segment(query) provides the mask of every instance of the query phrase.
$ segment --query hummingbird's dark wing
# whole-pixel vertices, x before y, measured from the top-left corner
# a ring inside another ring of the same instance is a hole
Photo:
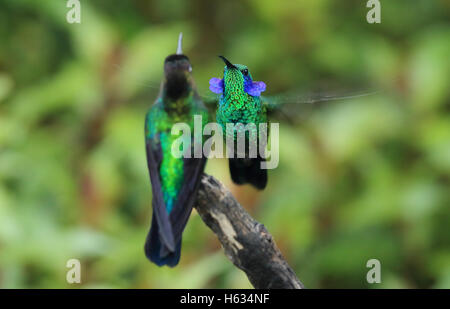
[[[281,95],[267,96],[261,96],[261,100],[266,108],[270,119],[271,118],[286,120],[290,123],[295,123],[309,115],[312,109],[318,107],[317,103],[335,101],[339,101],[357,99],[377,94],[381,91],[371,90],[367,90],[363,91],[331,91],[301,92],[293,92]]]
[[[174,238],[176,242],[181,240],[181,236],[191,212],[194,203],[196,199],[202,175],[207,161],[206,156],[201,158],[184,158],[184,181],[178,194],[178,198],[172,211],[170,214],[170,220],[173,228]]]
[[[145,244],[145,250],[147,257],[159,265],[164,265],[167,259],[161,261],[159,257],[168,257],[170,252],[175,252],[175,243],[173,231],[166,208],[164,201],[159,172],[163,156],[161,145],[159,142],[159,136],[152,140],[146,139],[146,149],[147,161],[152,187],[152,204],[153,212],[151,228]]]
[[[147,257],[158,265],[166,265],[173,266],[177,265],[180,257],[182,233],[185,227],[193,207],[200,182],[206,162],[206,157],[198,158],[180,158],[183,162],[183,182],[177,195],[177,199],[169,215],[166,208],[161,187],[160,170],[163,154],[161,146],[159,142],[159,134],[151,140],[147,140],[146,146],[148,166],[152,185],[153,200],[152,201],[153,213],[151,229],[148,235],[145,246],[145,250]]]

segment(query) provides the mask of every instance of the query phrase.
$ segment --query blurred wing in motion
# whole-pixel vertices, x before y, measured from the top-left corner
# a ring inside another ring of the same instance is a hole
[[[216,113],[221,95],[219,94],[209,93],[211,94],[204,94],[200,95],[200,97],[204,104],[210,116],[210,119],[215,119]]]
[[[305,119],[310,114],[313,109],[318,107],[318,103],[334,101],[340,101],[357,99],[378,94],[381,91],[370,90],[365,91],[354,92],[348,91],[328,91],[306,92],[293,92],[283,95],[265,96],[261,96],[261,100],[266,107],[270,119],[278,119],[293,124]]]

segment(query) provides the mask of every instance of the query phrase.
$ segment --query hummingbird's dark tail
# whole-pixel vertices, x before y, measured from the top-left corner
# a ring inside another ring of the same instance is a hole
[[[159,232],[159,228],[154,215],[152,221],[151,229],[147,236],[145,244],[145,253],[148,259],[159,266],[163,266],[166,265],[172,267],[176,266],[180,260],[181,252],[181,238],[175,246],[175,250],[171,250],[164,245],[160,238]]]
[[[261,169],[261,162],[265,160],[260,157],[252,159],[229,159],[229,165],[231,177],[234,183],[239,184],[239,185],[248,183],[261,190],[265,188],[267,184],[267,169]]]

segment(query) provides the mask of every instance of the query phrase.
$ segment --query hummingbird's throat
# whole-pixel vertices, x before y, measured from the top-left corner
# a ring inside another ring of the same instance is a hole
[[[177,100],[183,97],[188,97],[191,87],[187,78],[186,75],[180,72],[176,72],[169,75],[164,86],[164,94],[171,100]]]
[[[232,72],[227,72],[227,74],[225,78],[224,79],[224,91],[226,96],[230,96],[233,97],[235,96],[240,97],[244,95],[245,95],[244,86],[244,80],[242,76],[238,71],[236,72],[230,71]]]

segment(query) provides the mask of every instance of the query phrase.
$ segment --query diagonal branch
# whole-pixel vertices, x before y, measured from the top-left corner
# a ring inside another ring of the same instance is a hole
[[[196,204],[196,209],[205,223],[218,237],[224,249],[226,256],[239,268],[244,271],[254,287],[258,289],[274,289],[278,288],[289,289],[300,289],[304,287],[291,268],[283,258],[272,237],[264,226],[256,221],[245,211],[228,190],[214,177],[204,174],[202,178]]]

